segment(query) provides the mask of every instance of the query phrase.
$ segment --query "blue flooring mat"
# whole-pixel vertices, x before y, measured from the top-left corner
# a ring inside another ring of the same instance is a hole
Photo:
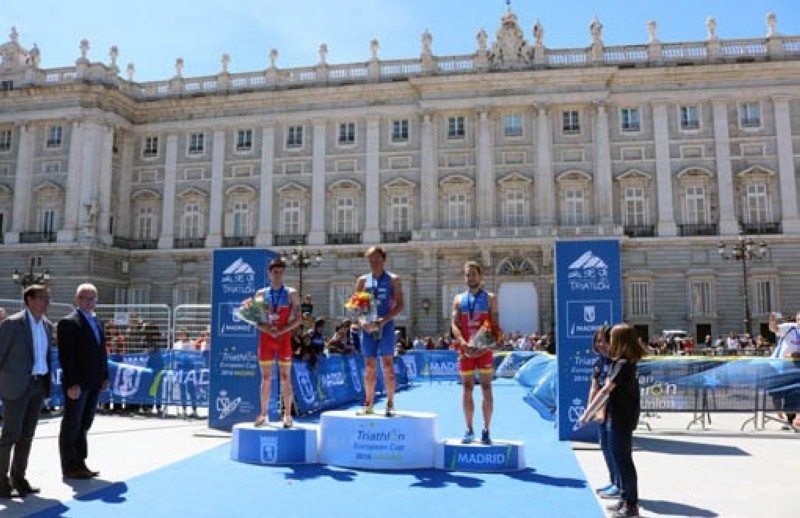
[[[321,465],[286,467],[257,466],[230,461],[228,444],[124,482],[119,482],[36,514],[40,517],[65,516],[69,517],[104,516],[122,517],[237,516],[261,515],[297,517],[350,516],[405,517],[426,517],[433,513],[445,513],[449,516],[560,517],[592,518],[604,516],[568,443],[558,442],[551,423],[544,422],[522,401],[523,391],[515,382],[499,380],[494,384],[495,406],[492,434],[495,439],[522,440],[525,444],[528,469],[508,474],[481,474],[433,470],[367,471]],[[456,384],[425,384],[397,394],[397,409],[435,412],[439,415],[438,432],[440,438],[461,438],[464,428],[461,406],[461,386]],[[480,390],[476,388],[476,428],[480,427]]]

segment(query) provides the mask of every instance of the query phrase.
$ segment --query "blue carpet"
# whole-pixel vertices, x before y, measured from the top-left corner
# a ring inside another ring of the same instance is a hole
[[[366,471],[320,465],[285,467],[270,467],[231,462],[228,444],[124,482],[117,483],[36,514],[40,517],[64,516],[68,517],[101,516],[125,517],[236,516],[259,514],[298,517],[340,516],[421,517],[444,513],[450,516],[559,517],[591,518],[604,516],[568,443],[558,442],[552,424],[541,421],[522,400],[523,389],[514,382],[499,379],[495,384],[495,413],[492,434],[495,439],[520,440],[525,442],[528,470],[506,474],[481,474],[432,470]],[[398,394],[397,407],[402,409],[436,412],[439,416],[438,437],[461,437],[464,427],[460,404],[461,386],[456,384],[425,384]],[[476,387],[476,405],[479,410],[481,398]],[[477,410],[476,428],[482,424]]]

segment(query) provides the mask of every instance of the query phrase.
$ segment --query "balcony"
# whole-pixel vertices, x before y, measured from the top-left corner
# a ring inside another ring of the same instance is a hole
[[[752,223],[740,223],[742,230],[745,234],[781,234],[781,226],[779,222],[754,222]]]
[[[197,237],[195,238],[174,238],[173,244],[173,248],[178,249],[186,249],[203,248],[205,245],[205,237]]]
[[[222,247],[250,247],[254,246],[254,236],[229,236],[223,237]]]
[[[686,237],[687,236],[714,236],[718,234],[717,228],[716,224],[711,223],[709,224],[686,224],[678,225],[680,236]]]
[[[397,231],[393,232],[382,232],[382,242],[387,243],[405,243],[409,242],[412,238],[412,231]]]
[[[301,234],[287,234],[283,235],[274,235],[274,246],[297,246],[306,245],[306,236]]]
[[[19,243],[52,243],[56,242],[57,238],[57,232],[21,232],[19,236]]]
[[[359,244],[361,243],[361,233],[329,233],[327,236],[327,244],[332,245]]]
[[[624,225],[624,234],[629,237],[633,238],[646,237],[655,237],[655,225]]]
[[[119,248],[130,250],[156,249],[158,245],[158,239],[131,239],[115,236],[113,238],[113,246]]]

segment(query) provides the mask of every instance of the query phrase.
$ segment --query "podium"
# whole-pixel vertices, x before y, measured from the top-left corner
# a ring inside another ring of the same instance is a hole
[[[522,470],[526,468],[524,445],[521,441],[510,441],[498,440],[489,445],[478,443],[462,444],[461,440],[451,439],[446,439],[439,442],[436,449],[435,468],[452,471],[491,472],[509,472]]]
[[[405,411],[399,412],[393,417],[385,417],[379,414],[364,416],[360,416],[353,410],[323,412],[320,419],[319,459],[323,463],[342,467],[372,469],[403,469],[432,468],[434,464],[437,430],[437,415],[430,413]]]
[[[290,429],[284,429],[281,423],[267,424],[261,427],[256,427],[250,423],[242,423],[234,426],[232,431],[231,454],[231,459],[240,462],[267,465],[304,464],[317,463],[318,426],[314,425],[301,424],[297,423]]]

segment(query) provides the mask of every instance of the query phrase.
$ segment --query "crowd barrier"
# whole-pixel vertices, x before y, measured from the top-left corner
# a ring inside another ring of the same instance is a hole
[[[762,428],[765,414],[800,410],[800,361],[774,358],[732,357],[709,358],[705,357],[658,357],[641,360],[638,365],[642,412],[687,412],[695,414],[689,425],[698,424],[705,426],[707,416],[714,412],[751,412],[754,416],[743,423],[742,428],[751,422],[758,429],[760,412]],[[528,389],[525,400],[544,418],[552,421],[556,406],[556,364],[554,356],[536,354],[519,369],[516,380]]]

